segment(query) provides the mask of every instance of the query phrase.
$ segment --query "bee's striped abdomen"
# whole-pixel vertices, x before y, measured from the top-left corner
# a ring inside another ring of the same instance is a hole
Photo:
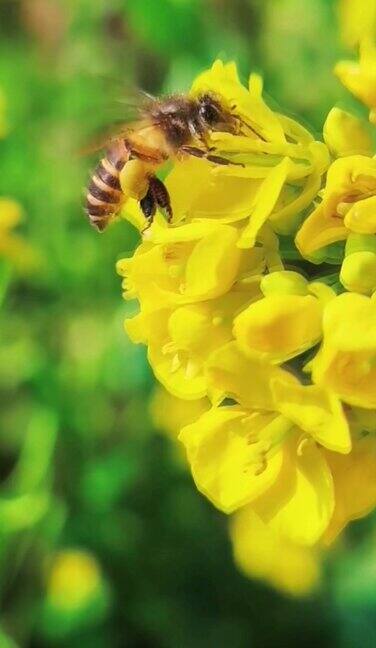
[[[106,156],[100,161],[95,170],[88,188],[86,198],[86,211],[92,225],[100,231],[104,230],[112,216],[117,214],[121,207],[124,197],[120,184],[119,176],[121,171],[129,158],[130,152],[124,140],[118,140],[108,151]]]

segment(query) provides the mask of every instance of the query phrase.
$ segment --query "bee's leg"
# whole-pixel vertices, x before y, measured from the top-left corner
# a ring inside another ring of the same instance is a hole
[[[144,197],[139,202],[141,210],[148,221],[148,223],[144,229],[143,232],[147,230],[151,226],[156,210],[157,204],[152,191],[151,190],[150,185],[148,190]]]
[[[151,176],[149,182],[149,189],[157,205],[167,213],[168,222],[171,222],[173,214],[171,206],[170,197],[167,189],[163,182],[155,176]]]
[[[233,165],[240,166],[244,167],[244,164],[239,162],[234,162],[225,158],[221,156],[214,155],[211,153],[211,149],[207,150],[203,150],[197,147],[189,146],[182,146],[180,150],[181,151],[190,155],[201,158],[205,158],[209,161],[219,165]]]

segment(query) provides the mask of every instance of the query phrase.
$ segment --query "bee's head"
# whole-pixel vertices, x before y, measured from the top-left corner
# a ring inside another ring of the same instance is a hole
[[[202,130],[210,130],[222,132],[229,132],[235,134],[239,132],[239,126],[237,118],[227,110],[226,110],[219,100],[207,92],[206,94],[200,96],[198,100],[198,120]]]

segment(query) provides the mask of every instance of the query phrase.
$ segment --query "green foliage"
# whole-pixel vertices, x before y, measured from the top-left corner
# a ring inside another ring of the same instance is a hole
[[[26,215],[19,231],[39,254],[40,263],[31,273],[18,273],[2,260],[0,267],[1,334],[0,357],[0,647],[104,648],[108,646],[194,648],[290,645],[361,646],[375,631],[375,570],[368,572],[366,555],[343,559],[342,569],[351,572],[351,578],[334,570],[322,592],[304,602],[291,601],[240,576],[233,566],[224,517],[207,505],[170,451],[170,442],[156,435],[148,416],[147,404],[154,384],[142,349],[130,344],[121,327],[132,306],[122,303],[120,281],[114,270],[115,259],[132,252],[138,236],[124,221],[99,236],[88,224],[81,210],[82,190],[94,161],[79,156],[76,151],[117,114],[111,107],[119,92],[113,77],[126,89],[134,85],[156,93],[188,87],[194,75],[219,54],[237,60],[244,75],[252,68],[265,71],[267,93],[286,110],[301,111],[310,125],[320,130],[327,109],[342,94],[329,69],[339,53],[332,2],[191,0],[93,0],[22,2],[5,0],[0,6],[0,86],[6,97],[10,133],[0,144],[0,193],[20,202]],[[86,610],[53,610],[47,596],[50,562],[59,550],[78,547],[94,556],[104,574],[102,589]],[[354,620],[351,645],[341,629],[349,617],[359,619],[361,604],[367,605],[367,638]],[[291,240],[284,241],[293,262],[298,257]],[[338,250],[331,248],[327,261],[336,264]],[[366,540],[353,540],[360,551]]]

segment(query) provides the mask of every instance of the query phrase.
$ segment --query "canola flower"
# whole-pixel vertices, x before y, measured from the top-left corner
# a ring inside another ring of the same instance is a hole
[[[339,0],[337,9],[338,13],[340,32],[343,43],[348,47],[352,47],[357,46],[362,39],[366,37],[373,37],[376,30],[376,0],[368,0],[365,2],[360,2],[357,0]]]
[[[46,586],[48,602],[54,607],[63,610],[74,610],[83,608],[92,602],[98,595],[103,585],[100,567],[94,557],[90,554],[84,551],[75,549],[65,549],[53,555],[49,566]]]
[[[6,198],[0,197],[0,258],[10,265],[13,268],[20,273],[32,271],[40,262],[39,256],[36,250],[18,234],[14,233],[14,228],[22,221],[22,210],[19,204],[15,200]]]
[[[22,237],[14,233],[14,228],[22,221],[22,210],[19,204],[13,199],[6,197],[0,196],[0,262],[5,262],[3,276],[3,283],[6,283],[7,275],[11,267],[16,269],[20,273],[32,270],[39,262],[38,254]],[[0,139],[6,136],[8,129],[6,119],[6,103],[0,88]]]
[[[196,487],[220,510],[229,515],[235,561],[244,572],[295,595],[305,595],[319,582],[322,554],[350,521],[366,515],[376,504],[376,192],[376,169],[370,130],[359,118],[333,107],[323,127],[323,141],[318,141],[298,122],[270,109],[263,98],[261,78],[251,74],[248,89],[240,84],[235,65],[217,61],[194,81],[191,94],[212,92],[237,111],[250,128],[246,135],[212,134],[213,145],[222,154],[244,165],[220,167],[196,158],[175,163],[166,180],[174,211],[174,223],[169,227],[159,214],[132,257],[118,261],[125,299],[138,299],[140,312],[124,324],[133,342],[145,344],[154,375],[175,401],[171,422],[165,411],[160,420],[183,444]],[[142,230],[144,221],[135,201],[126,205],[124,216]]]

